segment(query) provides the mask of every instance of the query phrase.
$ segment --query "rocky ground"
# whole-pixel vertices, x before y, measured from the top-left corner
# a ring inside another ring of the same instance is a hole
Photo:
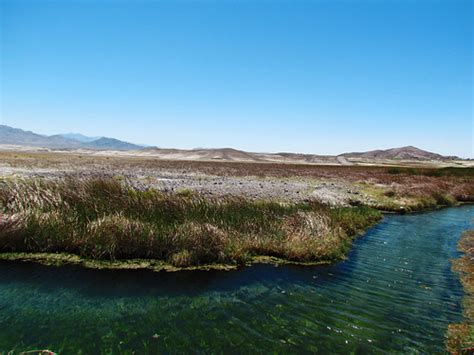
[[[112,175],[119,179],[123,179],[140,189],[153,188],[164,191],[182,192],[186,190],[195,191],[210,196],[224,196],[228,195],[241,196],[253,199],[274,200],[284,202],[299,202],[313,200],[334,206],[343,206],[363,204],[369,204],[373,201],[370,197],[363,193],[361,188],[357,185],[335,179],[287,178],[247,176],[242,177],[236,176],[223,176],[195,173],[150,169],[121,169],[113,171],[104,171],[100,169],[82,168],[68,169],[13,167],[0,164],[0,177],[9,178],[38,178],[55,179],[70,175],[79,176]]]
[[[472,181],[472,168],[453,168],[448,172],[431,168],[359,166],[324,166],[296,164],[247,163],[172,161],[146,158],[92,157],[68,154],[26,154],[17,153],[0,153],[0,178],[8,179],[23,178],[33,178],[56,179],[71,175],[82,177],[95,176],[111,176],[128,182],[139,189],[153,188],[164,191],[181,192],[188,190],[215,197],[231,195],[253,199],[272,200],[283,202],[303,202],[312,200],[333,206],[366,205],[389,211],[418,210],[458,201],[471,201],[474,197],[474,185]]]

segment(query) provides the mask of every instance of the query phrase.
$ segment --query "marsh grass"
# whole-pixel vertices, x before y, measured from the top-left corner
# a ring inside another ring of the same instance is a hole
[[[446,345],[449,353],[454,354],[474,354],[474,230],[464,232],[459,242],[459,250],[463,253],[462,257],[453,261],[453,270],[459,272],[461,281],[465,294],[463,302],[463,306],[464,322],[456,324],[450,324],[448,328]]]
[[[273,256],[294,261],[329,261],[341,258],[349,247],[353,237],[381,218],[380,212],[365,207],[332,209],[316,203],[285,204],[269,201],[253,201],[237,197],[209,198],[190,191],[167,193],[151,189],[139,190],[120,180],[104,177],[81,179],[71,177],[53,181],[33,180],[3,182],[0,186],[0,205],[2,213],[0,223],[0,252],[70,253],[96,260],[120,260],[137,258],[161,260],[179,267],[218,263],[231,264],[241,264],[256,256]]]

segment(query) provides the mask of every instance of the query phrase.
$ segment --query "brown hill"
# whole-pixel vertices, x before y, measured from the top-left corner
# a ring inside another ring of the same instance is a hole
[[[417,148],[413,146],[407,146],[405,147],[395,148],[383,150],[376,150],[365,152],[361,152],[345,153],[341,155],[347,158],[357,158],[381,160],[381,159],[396,160],[445,160],[454,159],[457,157],[446,157],[439,154],[427,151]]]

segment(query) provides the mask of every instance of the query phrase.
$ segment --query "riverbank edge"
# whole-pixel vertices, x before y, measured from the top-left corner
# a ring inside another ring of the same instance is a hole
[[[252,257],[249,261],[242,265],[236,264],[209,264],[184,267],[177,267],[163,261],[154,259],[131,259],[111,261],[107,260],[96,260],[84,258],[74,254],[62,253],[42,253],[8,252],[6,253],[0,253],[0,261],[8,261],[31,262],[47,266],[57,266],[74,265],[97,270],[148,270],[156,272],[199,271],[208,271],[212,270],[221,271],[227,271],[236,270],[242,267],[247,267],[256,264],[267,264],[276,266],[285,265],[315,266],[320,265],[327,265],[336,261],[334,260],[326,260],[310,262],[300,262],[288,260],[271,256],[258,256]]]
[[[461,323],[449,324],[446,335],[446,349],[449,353],[454,355],[463,354],[470,354],[474,353],[474,230],[469,230],[463,233],[458,243],[458,249],[462,254],[459,259],[452,260],[452,270],[459,274],[464,291],[463,304],[463,320]]]
[[[285,265],[310,266],[328,265],[346,259],[348,253],[351,249],[351,245],[343,256],[339,259],[327,260],[318,260],[307,262],[302,262],[285,259],[273,256],[265,256],[259,255],[251,257],[248,261],[243,264],[232,264],[218,263],[179,267],[173,265],[157,259],[133,259],[117,260],[113,261],[109,260],[89,259],[74,254],[66,253],[48,253],[26,252],[8,252],[0,253],[0,261],[31,262],[47,266],[58,266],[74,265],[97,270],[147,270],[155,272],[201,271],[229,271],[236,270],[242,267],[248,267],[257,264],[263,264],[272,265],[276,267]],[[354,240],[365,235],[369,230],[377,225],[383,220],[383,215],[378,221],[369,225],[362,231],[347,238],[350,243]]]
[[[426,207],[407,211],[406,210],[398,211],[386,210],[382,208],[379,208],[371,206],[366,206],[372,208],[378,211],[384,215],[411,215],[436,211],[441,210],[447,208],[453,208],[474,205],[474,200],[470,200],[466,201],[457,201],[453,204],[437,204],[433,206]]]

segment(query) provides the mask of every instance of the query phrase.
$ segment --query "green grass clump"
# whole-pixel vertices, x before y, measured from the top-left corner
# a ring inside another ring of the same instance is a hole
[[[342,257],[347,250],[353,237],[381,218],[380,212],[367,208],[331,208],[315,203],[293,204],[282,204],[270,201],[254,201],[236,197],[207,198],[188,190],[175,193],[166,193],[151,189],[139,190],[122,181],[110,178],[94,178],[82,179],[66,178],[58,181],[35,180],[16,182],[6,182],[0,185],[0,252],[69,253],[96,260],[154,259],[182,267],[219,263],[228,264],[241,264],[257,256],[273,256],[294,261],[306,262],[335,260]]]

